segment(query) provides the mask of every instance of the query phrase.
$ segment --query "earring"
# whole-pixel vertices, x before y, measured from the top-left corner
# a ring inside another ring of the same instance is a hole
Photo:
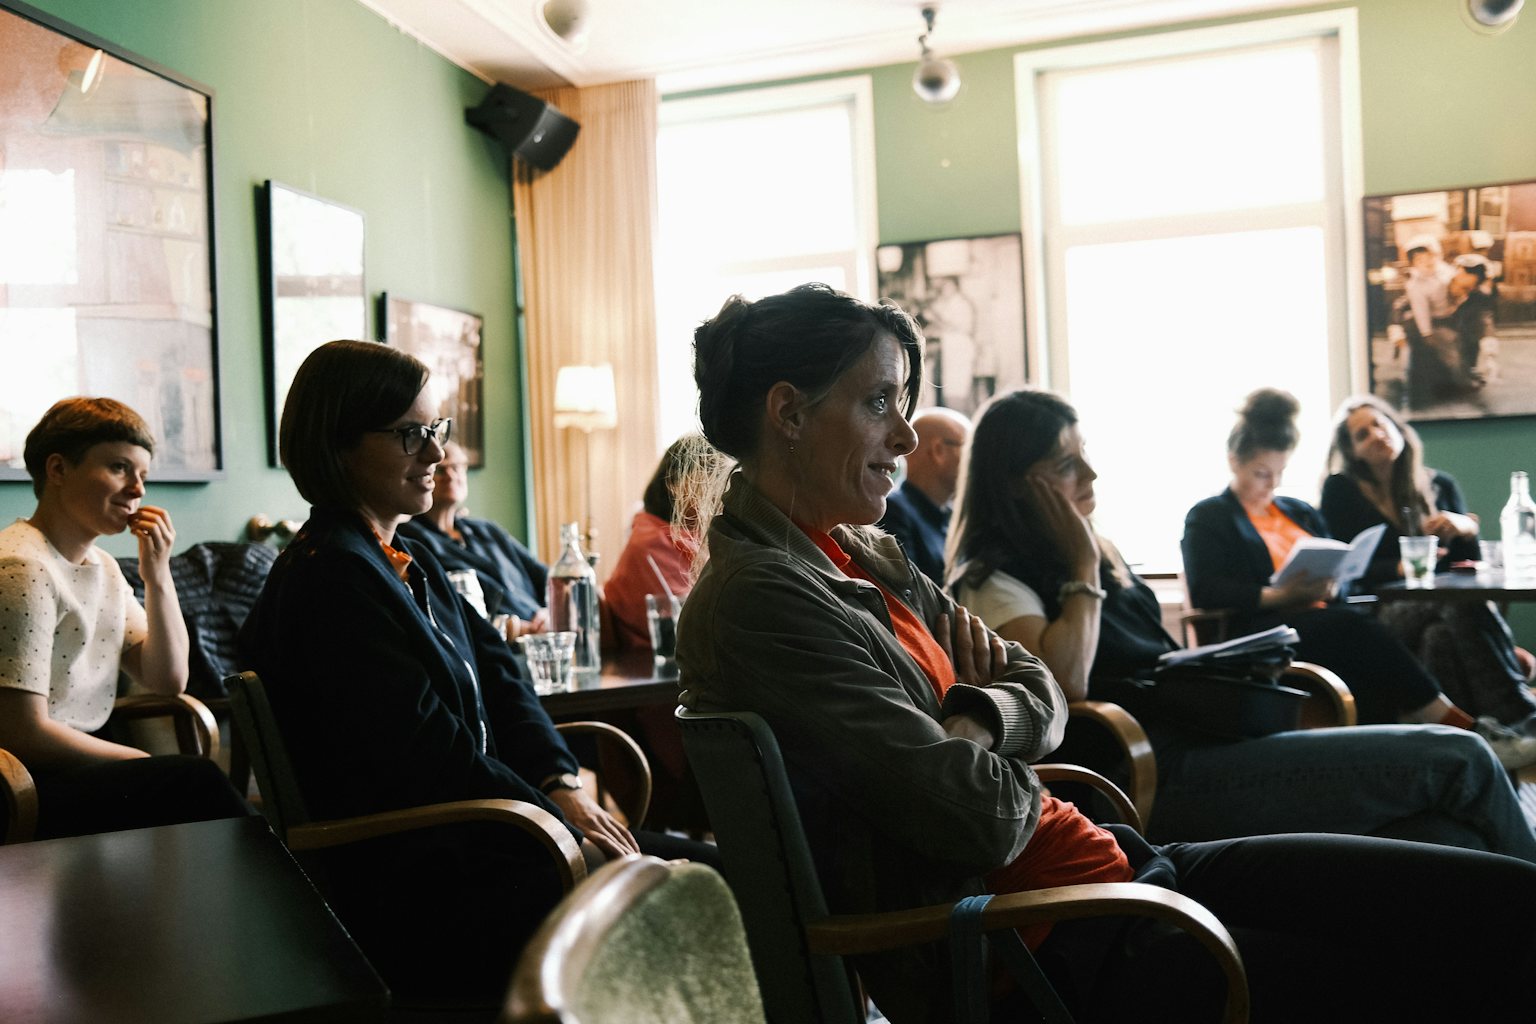
[[[795,454],[796,450],[795,444],[792,440],[791,442],[789,442],[788,450],[791,455]]]

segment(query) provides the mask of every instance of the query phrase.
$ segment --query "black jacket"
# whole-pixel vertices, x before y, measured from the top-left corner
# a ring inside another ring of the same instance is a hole
[[[505,641],[456,594],[437,560],[423,547],[398,537],[395,542],[413,557],[409,588],[400,580],[368,526],[356,515],[318,508],[278,559],[240,637],[244,652],[264,681],[311,814],[320,817],[350,816],[441,801],[505,797],[535,803],[559,817],[561,812],[537,788],[551,774],[577,771],[577,762],[555,729]]]
[[[1246,617],[1258,612],[1261,592],[1275,571],[1269,551],[1231,489],[1201,501],[1187,513],[1181,547],[1187,586],[1192,606],[1203,609],[1231,609]],[[1307,532],[1318,537],[1331,537],[1326,521],[1311,505],[1297,499],[1277,495],[1273,500],[1282,513]]]

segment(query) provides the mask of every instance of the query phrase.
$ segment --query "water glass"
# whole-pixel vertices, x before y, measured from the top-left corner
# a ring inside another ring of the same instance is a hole
[[[658,666],[669,663],[675,658],[676,648],[676,620],[671,600],[660,598],[653,594],[647,594],[645,598],[647,613],[647,620],[654,661]]]
[[[454,589],[469,603],[482,618],[489,618],[484,591],[476,572],[468,569],[447,571],[446,575]]]
[[[521,646],[529,667],[535,692],[540,696],[564,692],[570,689],[576,634],[570,631],[561,631],[525,635],[518,638],[517,643]]]
[[[1492,572],[1502,569],[1502,551],[1500,541],[1492,540],[1479,540],[1481,570],[1485,572]]]
[[[1401,536],[1399,542],[1402,571],[1406,587],[1410,589],[1430,588],[1434,586],[1433,579],[1438,543],[1438,538],[1434,536]]]

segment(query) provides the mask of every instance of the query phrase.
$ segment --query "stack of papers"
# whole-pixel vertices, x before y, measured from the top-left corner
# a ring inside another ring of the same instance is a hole
[[[1294,628],[1283,624],[1261,632],[1245,635],[1222,642],[1167,652],[1160,656],[1159,665],[1166,667],[1195,662],[1218,664],[1225,662],[1250,661],[1259,655],[1277,652],[1282,648],[1294,647],[1300,638]]]

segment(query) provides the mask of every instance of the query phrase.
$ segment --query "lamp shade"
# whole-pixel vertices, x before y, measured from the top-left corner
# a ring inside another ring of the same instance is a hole
[[[579,365],[565,366],[558,369],[554,399],[554,423],[557,428],[573,427],[588,432],[597,429],[611,429],[617,426],[616,395],[612,364],[602,364],[593,366]]]

